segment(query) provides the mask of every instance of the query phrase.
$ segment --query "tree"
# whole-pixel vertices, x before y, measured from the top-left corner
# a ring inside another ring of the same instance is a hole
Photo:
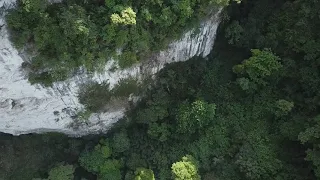
[[[95,146],[93,150],[83,152],[80,157],[79,160],[80,165],[88,171],[98,175],[98,179],[105,180],[121,180],[121,173],[120,169],[122,165],[121,161],[111,158],[112,153],[111,149],[107,140],[101,139],[103,140],[100,140],[99,144]],[[122,139],[122,135],[120,135],[120,139]],[[116,143],[122,143],[120,142],[116,141],[118,142]],[[120,148],[120,150],[124,150],[122,149]],[[118,139],[118,137],[115,138]]]
[[[141,168],[137,168],[135,172],[135,179],[133,180],[155,180],[155,178],[152,170],[150,169]]]
[[[116,4],[115,0],[105,0],[105,3],[106,7],[111,8],[113,8],[115,5]]]
[[[73,180],[74,176],[73,175],[75,168],[71,165],[61,165],[53,168],[49,171],[49,175],[48,180]]]
[[[308,143],[312,146],[305,152],[307,153],[306,160],[311,161],[313,164],[315,173],[318,178],[320,178],[320,115],[317,116],[311,119],[312,124],[309,125],[309,127],[299,134],[299,140],[304,144]]]
[[[252,52],[252,56],[248,59],[243,61],[242,64],[237,65],[233,67],[233,71],[238,74],[247,74],[250,80],[258,84],[260,84],[265,85],[266,83],[264,79],[270,76],[274,73],[278,71],[279,71],[282,66],[280,62],[280,58],[272,53],[270,50],[266,49],[261,51],[262,50],[256,49],[252,49],[251,52]]]
[[[52,1],[40,0],[20,0],[17,4],[16,8],[12,8],[7,15],[8,25],[12,39],[16,47],[22,48],[26,44],[32,44],[28,49],[30,53],[38,52],[31,62],[32,67],[37,67],[32,69],[29,80],[34,83],[40,83],[51,86],[53,82],[64,80],[73,75],[80,67],[84,67],[91,72],[99,69],[108,59],[116,57],[118,52],[121,48],[123,56],[120,57],[119,65],[123,68],[128,67],[140,60],[141,57],[147,57],[151,52],[165,48],[168,44],[181,35],[195,22],[199,21],[208,14],[206,10],[213,4],[222,2],[222,0],[211,1],[207,0],[201,1],[190,0],[176,1],[151,0],[153,1],[144,0],[137,2],[131,0],[125,1],[108,0],[90,1],[68,1],[68,3],[48,3]],[[42,61],[35,61],[33,60],[41,56]]]
[[[144,17],[147,21],[151,21],[153,19],[152,15],[149,11],[148,9],[143,9],[142,12],[144,16]]]
[[[136,23],[136,14],[131,7],[126,7],[128,8],[124,8],[121,12],[121,15],[120,15],[116,13],[115,13],[111,15],[111,19],[112,23],[117,24],[131,25],[135,25]]]
[[[191,156],[189,155],[187,155],[182,158],[182,161],[177,162],[171,165],[173,166],[171,167],[174,180],[200,180],[200,176],[198,173],[198,164],[196,160]]]
[[[213,118],[215,114],[216,107],[215,104],[210,104],[201,100],[198,100],[190,104],[182,104],[179,109],[178,112],[177,117],[178,127],[178,131],[185,133],[188,132],[192,133],[199,129],[204,127],[210,123],[210,122]]]
[[[148,101],[147,108],[144,108],[140,110],[138,110],[136,120],[140,123],[150,124],[154,122],[160,122],[164,120],[165,118],[169,116],[169,104],[168,93],[165,91],[160,90],[158,91],[152,95],[151,99]]]
[[[159,124],[155,122],[150,124],[149,123],[149,127],[147,133],[153,138],[157,139],[162,142],[166,141],[171,134],[169,130],[169,125],[167,123],[163,123]]]
[[[114,135],[112,139],[112,147],[115,153],[116,152],[120,153],[124,152],[130,148],[130,141],[128,137],[127,132],[124,130],[123,130],[119,132]]]
[[[136,54],[132,52],[124,52],[119,56],[119,60],[118,63],[119,67],[125,69],[123,68],[128,68],[132,66],[134,64],[138,62],[138,60]]]
[[[100,168],[100,173],[99,171],[98,179],[105,180],[121,180],[121,173],[120,169],[122,165],[121,165],[120,161],[113,159],[109,159],[105,161]]]
[[[240,41],[241,35],[242,34],[244,30],[243,29],[240,25],[238,21],[233,21],[228,27],[226,30],[226,32],[225,36],[228,40],[228,43],[231,44],[235,44]]]
[[[294,103],[283,99],[281,99],[277,101],[276,104],[276,108],[275,113],[277,116],[286,115],[293,109],[294,105]]]
[[[107,102],[109,102],[110,99],[112,95],[112,93],[109,88],[109,83],[105,82],[102,82],[101,84],[94,82],[93,83],[89,83],[80,88],[80,91],[78,97],[81,104],[85,105],[85,107],[89,110],[93,112],[97,112],[103,109]]]
[[[236,163],[239,167],[240,171],[244,173],[247,179],[257,180],[260,179],[268,179],[276,177],[276,174],[281,170],[282,166],[281,162],[278,158],[277,160],[276,154],[272,148],[272,147],[268,146],[263,140],[258,141],[260,142],[245,142],[237,155],[237,158]],[[255,137],[259,140],[261,138]]]
[[[44,11],[48,4],[48,1],[38,0],[22,0],[22,3],[25,11],[26,10],[28,12],[32,12],[39,13],[43,11]]]
[[[171,26],[176,20],[176,16],[173,12],[170,7],[166,7],[161,10],[161,14],[159,18],[159,20],[160,21],[154,20],[155,22],[163,25],[167,27]]]
[[[100,169],[104,164],[107,159],[111,156],[112,152],[110,147],[108,141],[104,140],[100,140],[100,143],[94,147],[95,148],[91,151],[84,151],[80,156],[79,160],[79,164],[88,171],[93,173],[97,174],[99,173],[101,169]]]
[[[129,169],[134,170],[135,170],[140,167],[146,167],[147,165],[146,159],[144,158],[140,155],[136,153],[131,153],[127,160],[126,165]]]
[[[178,13],[180,13],[180,18],[178,19],[178,23],[181,24],[185,24],[186,21],[191,17],[194,12],[192,6],[193,8],[194,2],[195,1],[186,0],[182,0],[184,1],[179,1],[175,6],[174,4],[173,9]]]

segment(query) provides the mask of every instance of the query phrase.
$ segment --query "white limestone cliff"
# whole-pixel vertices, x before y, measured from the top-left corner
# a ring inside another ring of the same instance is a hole
[[[113,72],[108,71],[113,65],[112,61],[107,62],[104,73],[96,73],[92,76],[83,73],[62,82],[55,82],[52,87],[48,88],[37,85],[31,85],[28,81],[25,72],[20,68],[23,60],[18,51],[14,48],[9,40],[3,13],[0,14],[0,113],[0,132],[10,133],[16,135],[29,133],[54,132],[62,132],[74,136],[78,136],[106,131],[116,122],[123,117],[126,110],[124,106],[120,106],[111,109],[104,113],[97,114],[93,114],[90,118],[88,122],[81,124],[76,128],[71,126],[73,122],[72,116],[84,107],[78,101],[77,95],[80,85],[90,80],[98,82],[109,81],[112,88],[120,79],[132,76],[141,79],[146,75],[149,76],[157,72],[164,67],[166,63],[185,61],[196,55],[205,57],[209,54],[213,45],[217,28],[219,23],[218,12],[202,22],[197,31],[193,30],[186,32],[182,38],[170,44],[168,49],[155,54],[154,58],[145,61],[130,68]],[[14,0],[0,0],[0,8],[5,9],[14,3]]]

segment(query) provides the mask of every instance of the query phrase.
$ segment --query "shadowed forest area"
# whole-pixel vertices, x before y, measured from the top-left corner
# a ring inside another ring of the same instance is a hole
[[[53,180],[91,179],[106,180],[165,180],[169,179],[178,180],[311,180],[320,179],[320,90],[320,33],[320,0],[244,0],[240,3],[231,2],[224,10],[221,16],[222,20],[218,31],[214,48],[210,55],[206,58],[195,57],[186,62],[171,64],[159,72],[140,103],[133,109],[108,134],[76,139],[53,134],[43,135],[26,135],[19,137],[1,136],[0,175],[4,180],[10,179],[15,180],[35,178]],[[2,145],[2,142],[13,143],[16,145]]]

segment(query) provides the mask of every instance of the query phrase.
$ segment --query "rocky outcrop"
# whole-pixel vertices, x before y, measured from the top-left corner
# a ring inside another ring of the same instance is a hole
[[[104,131],[111,127],[113,124],[123,117],[126,110],[124,106],[113,108],[106,112],[92,115],[87,122],[74,126],[74,120],[72,117],[84,107],[79,102],[77,97],[78,91],[82,84],[91,81],[101,82],[105,81],[109,81],[111,87],[115,85],[121,78],[134,77],[141,79],[146,76],[150,76],[162,69],[165,64],[180,61],[185,61],[194,56],[207,56],[211,50],[214,42],[216,32],[219,22],[218,16],[219,11],[209,18],[202,22],[197,30],[193,29],[185,33],[182,38],[170,44],[167,50],[162,51],[156,54],[152,58],[125,70],[108,71],[114,64],[111,60],[106,64],[105,69],[102,73],[96,73],[92,75],[88,75],[85,71],[65,81],[54,83],[52,87],[48,88],[37,85],[32,85],[27,81],[26,73],[22,70],[21,66],[23,59],[19,53],[12,45],[8,38],[8,33],[5,22],[3,13],[0,18],[0,117],[0,131],[16,135],[28,133],[37,133],[53,131],[58,132],[62,132],[70,135],[77,136]],[[0,0],[0,7],[3,9],[7,8],[15,1],[9,0]]]

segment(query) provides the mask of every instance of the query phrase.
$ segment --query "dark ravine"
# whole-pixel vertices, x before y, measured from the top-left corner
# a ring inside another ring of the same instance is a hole
[[[72,164],[77,162],[80,153],[88,143],[96,143],[101,136],[88,136],[80,138],[70,138],[63,134],[54,133],[40,134],[28,134],[17,136],[9,135],[11,134],[0,133],[0,148],[1,152],[0,159],[0,180],[9,180],[30,179],[37,177],[45,177],[46,171],[54,165],[58,163],[64,162]],[[94,176],[89,174],[81,168],[77,168],[76,172],[83,177],[87,177],[89,179],[94,179]]]

